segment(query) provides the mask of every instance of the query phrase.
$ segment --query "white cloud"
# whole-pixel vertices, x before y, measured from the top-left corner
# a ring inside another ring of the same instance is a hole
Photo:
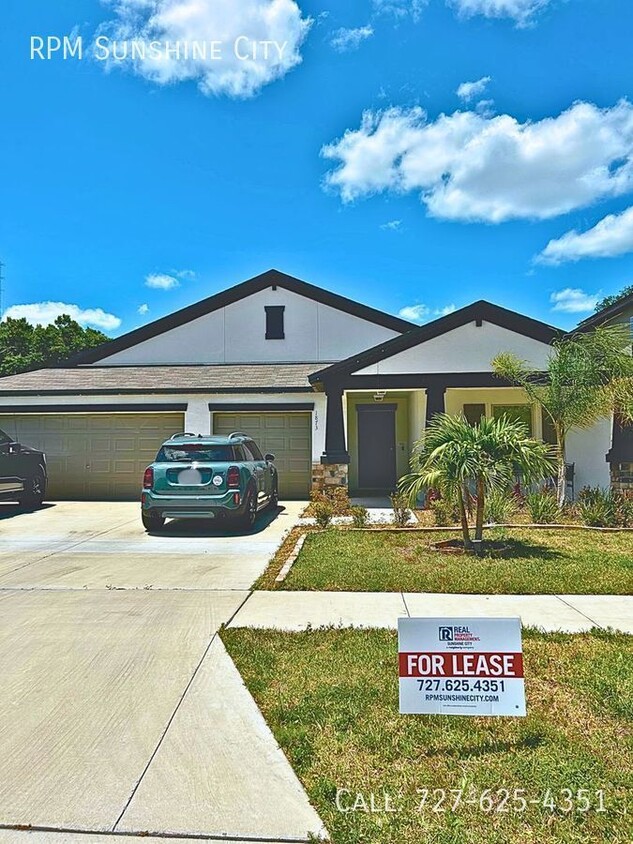
[[[633,206],[619,214],[607,215],[592,228],[580,234],[577,230],[571,230],[559,238],[551,240],[540,255],[536,257],[536,262],[556,265],[569,261],[576,261],[586,258],[601,258],[622,255],[633,251]]]
[[[560,312],[571,313],[591,312],[595,310],[599,298],[599,294],[587,294],[583,290],[576,288],[566,288],[560,291],[552,293],[550,297],[550,302],[553,306],[552,310]]]
[[[346,131],[343,137],[322,148],[322,155],[339,166],[326,175],[325,185],[340,192],[344,202],[383,192],[404,193],[417,192],[432,216],[446,219],[497,223],[513,219],[546,219],[586,206],[603,198],[621,195],[633,189],[633,105],[624,99],[610,108],[601,109],[591,103],[579,102],[557,116],[523,124],[508,114],[493,116],[472,111],[457,112],[429,121],[423,108],[395,108],[363,114],[360,128]]]
[[[456,310],[456,306],[452,303],[436,310],[433,312],[438,316],[446,316],[452,313]]]
[[[414,322],[423,322],[431,313],[430,309],[425,304],[418,304],[404,307],[399,312],[399,316],[404,319]]]
[[[60,302],[46,301],[37,303],[16,305],[7,308],[3,315],[3,320],[9,318],[20,319],[25,318],[30,324],[47,326],[53,323],[58,316],[66,314],[83,326],[87,326],[106,331],[116,330],[121,324],[121,319],[99,308],[83,309],[77,305]]]
[[[402,18],[410,15],[414,21],[418,21],[423,9],[427,4],[428,0],[373,0],[373,6],[376,13],[381,14],[381,13],[393,15],[397,18]]]
[[[192,280],[196,278],[196,274],[194,271],[187,269],[180,270],[171,270],[170,273],[176,277],[183,280]]]
[[[300,47],[312,23],[311,19],[304,18],[295,0],[107,0],[114,10],[115,18],[101,27],[98,34],[121,43],[116,55],[123,56],[124,45],[128,44],[128,59],[115,61],[109,41],[110,56],[105,63],[108,68],[116,66],[132,68],[135,73],[159,85],[195,80],[204,95],[224,95],[241,98],[252,97],[264,86],[282,77],[301,61]],[[238,51],[243,55],[259,43],[256,58],[240,59],[236,54],[236,42],[242,36],[249,40],[239,42]],[[221,42],[221,59],[213,59],[209,45],[211,41]],[[166,55],[164,44],[182,44],[180,58],[173,53]],[[161,42],[159,57],[153,57],[147,46],[152,42]],[[207,43],[207,54],[194,53],[194,44]],[[261,44],[267,41],[280,45],[279,49],[269,46],[267,57]],[[132,42],[142,43],[145,47],[144,55],[139,48],[132,56]],[[105,58],[97,49],[95,56]]]
[[[372,36],[374,32],[373,28],[369,25],[356,28],[341,28],[336,30],[332,35],[330,43],[333,48],[339,52],[346,52],[358,49],[361,43]]]
[[[495,101],[492,99],[482,99],[476,103],[475,108],[475,112],[480,115],[487,118],[494,116],[495,112]]]
[[[455,8],[461,16],[468,18],[479,15],[489,18],[508,18],[514,20],[519,27],[527,26],[533,22],[535,15],[549,4],[550,0],[447,0],[448,4]]]
[[[485,90],[491,80],[491,76],[485,76],[475,81],[469,82],[464,82],[459,85],[456,91],[457,96],[461,99],[467,102],[480,96]]]
[[[145,280],[145,286],[154,289],[168,290],[176,288],[180,286],[180,283],[175,276],[164,274],[149,274]]]
[[[381,229],[386,230],[390,230],[395,231],[400,229],[402,224],[401,220],[395,219],[397,220],[392,220],[385,223],[380,226]]]
[[[145,315],[149,312],[149,308],[148,304],[141,304],[138,309],[138,314],[141,315]]]

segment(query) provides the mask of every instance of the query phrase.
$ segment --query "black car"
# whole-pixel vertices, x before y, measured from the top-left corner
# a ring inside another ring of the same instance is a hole
[[[45,496],[47,480],[46,461],[44,453],[16,442],[8,435],[0,429],[0,500],[16,501],[20,504],[29,507],[41,506]]]

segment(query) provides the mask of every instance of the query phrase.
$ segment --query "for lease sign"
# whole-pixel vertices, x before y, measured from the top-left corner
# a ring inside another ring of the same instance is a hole
[[[520,618],[400,618],[398,623],[400,712],[404,714],[432,714],[522,716],[526,714]]]

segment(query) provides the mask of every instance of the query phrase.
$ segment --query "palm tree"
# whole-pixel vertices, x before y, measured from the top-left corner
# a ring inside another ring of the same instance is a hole
[[[556,438],[557,496],[559,507],[564,506],[566,489],[566,442],[569,431],[575,428],[584,429],[591,427],[601,418],[608,418],[615,412],[624,423],[633,419],[633,358],[631,354],[631,337],[628,329],[621,326],[610,326],[567,336],[553,344],[553,351],[549,358],[546,372],[535,372],[527,364],[512,353],[500,353],[491,363],[497,375],[524,389],[530,399],[538,405],[551,422]]]
[[[412,472],[399,480],[399,488],[413,505],[419,494],[430,487],[439,488],[445,496],[457,501],[465,547],[472,547],[467,508],[468,485],[474,485],[476,500],[476,513],[474,539],[480,541],[482,537],[486,494],[493,489],[508,489],[519,471],[526,483],[536,482],[552,473],[553,465],[549,446],[529,438],[526,426],[522,423],[503,417],[496,419],[482,418],[478,424],[472,426],[463,415],[436,414],[416,445],[411,463]]]

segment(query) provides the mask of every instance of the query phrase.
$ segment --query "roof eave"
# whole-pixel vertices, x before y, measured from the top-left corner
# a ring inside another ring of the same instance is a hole
[[[581,332],[586,330],[603,324],[607,322],[611,319],[618,316],[623,311],[629,307],[633,306],[633,295],[630,295],[615,303],[609,307],[600,311],[581,321],[575,330]]]

